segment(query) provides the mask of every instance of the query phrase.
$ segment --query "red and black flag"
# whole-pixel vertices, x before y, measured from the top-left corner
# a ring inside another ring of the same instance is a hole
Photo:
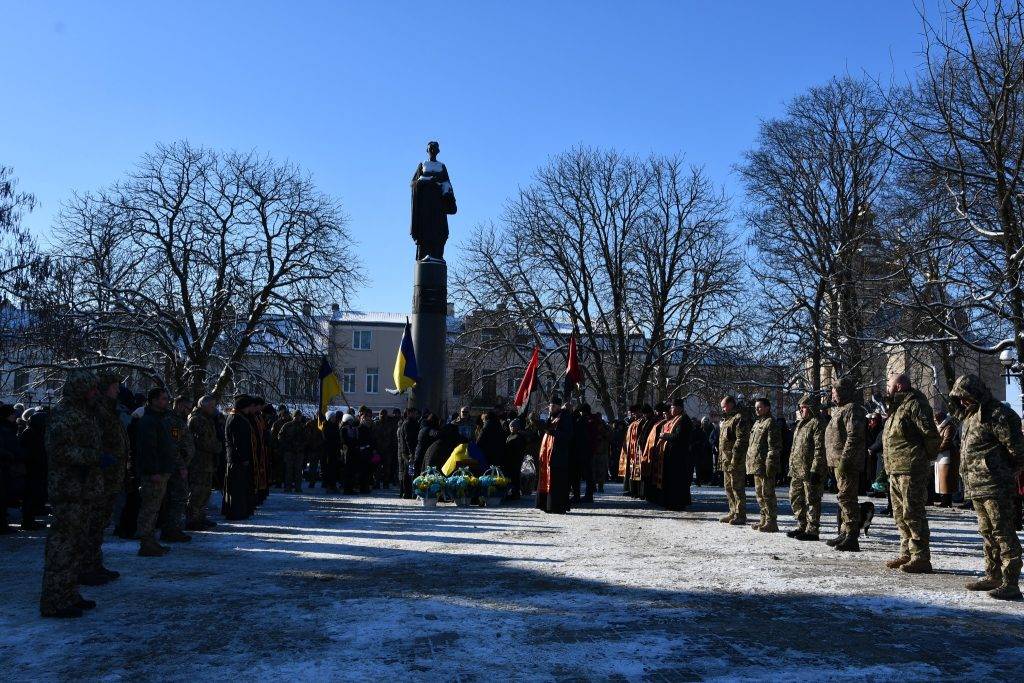
[[[530,397],[536,386],[536,376],[539,363],[539,349],[535,347],[522,380],[515,396],[514,405],[520,415],[522,415],[527,411]]]

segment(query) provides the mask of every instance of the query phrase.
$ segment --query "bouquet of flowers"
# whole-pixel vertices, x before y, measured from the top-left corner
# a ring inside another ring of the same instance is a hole
[[[479,487],[479,480],[466,466],[458,469],[450,476],[445,479],[445,490],[447,495],[455,500],[457,505],[467,505],[468,501],[476,497],[476,493]]]
[[[436,499],[441,492],[445,488],[446,478],[435,467],[431,466],[413,480],[413,486],[418,496],[425,499],[431,498]]]
[[[508,489],[509,483],[509,479],[505,477],[500,468],[496,466],[491,466],[478,480],[482,497],[491,498],[495,504],[504,496]]]

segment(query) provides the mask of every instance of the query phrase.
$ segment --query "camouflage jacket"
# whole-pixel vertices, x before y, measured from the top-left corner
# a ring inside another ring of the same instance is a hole
[[[782,445],[781,433],[777,424],[770,414],[766,416],[757,418],[750,432],[748,447],[746,453],[746,473],[759,476],[770,476],[777,473],[781,459]]]
[[[100,464],[103,451],[102,433],[95,407],[88,402],[87,393],[98,385],[95,376],[87,372],[72,372],[64,386],[63,397],[54,410],[46,428],[45,441],[48,458],[48,493],[51,501],[68,501],[79,502],[96,500],[104,495],[104,479]]]
[[[106,495],[118,494],[123,486],[126,473],[130,446],[126,429],[117,410],[116,400],[100,397],[97,409],[97,422],[101,430],[102,450],[117,461],[103,471]]]
[[[173,440],[176,446],[176,469],[189,467],[195,455],[195,443],[189,427],[187,418],[176,411],[172,410],[167,413],[166,420]]]
[[[294,418],[282,426],[278,434],[278,448],[283,455],[300,454],[305,454],[306,450],[305,419],[297,420]]]
[[[825,447],[828,466],[846,472],[859,472],[864,469],[867,449],[866,438],[866,414],[862,405],[855,400],[833,408],[825,432]]]
[[[743,467],[750,437],[751,423],[746,413],[741,407],[737,407],[734,412],[723,417],[720,424],[719,441],[719,455],[722,469],[725,470]]]
[[[214,418],[203,413],[201,409],[195,408],[188,419],[188,427],[192,437],[195,449],[195,453],[192,464],[192,468],[205,471],[214,470],[219,460],[219,456],[223,449],[223,444],[218,436]]]
[[[824,475],[826,471],[825,445],[825,420],[816,415],[799,421],[794,432],[790,460],[790,476],[795,479],[805,479],[812,471]]]
[[[911,389],[907,392],[901,392],[892,398],[893,408],[885,424],[883,435],[883,454],[888,475],[918,473],[926,470],[930,461],[935,459],[940,440],[934,420],[933,412],[925,396],[917,389]]]
[[[966,415],[961,426],[960,473],[964,481],[965,497],[972,498],[1000,497],[1010,495],[1016,488],[1016,475],[1024,466],[1024,437],[1019,416],[1012,410],[992,397],[988,389],[975,376],[962,376],[957,379],[950,393],[951,398],[971,397],[978,404],[978,408]]]

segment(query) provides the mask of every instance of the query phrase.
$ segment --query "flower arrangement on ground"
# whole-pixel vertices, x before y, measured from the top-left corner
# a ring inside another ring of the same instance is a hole
[[[488,505],[497,505],[507,492],[509,484],[509,479],[505,477],[500,468],[496,466],[491,466],[478,480],[480,491],[480,495],[485,498]]]
[[[447,495],[455,500],[457,505],[467,505],[469,501],[476,497],[479,487],[479,480],[466,466],[458,469],[450,476],[445,479],[445,490]]]
[[[446,481],[446,477],[439,471],[435,467],[431,466],[413,480],[413,487],[419,497],[423,499],[425,505],[430,505],[430,501],[436,504],[437,499],[441,492],[445,489]]]

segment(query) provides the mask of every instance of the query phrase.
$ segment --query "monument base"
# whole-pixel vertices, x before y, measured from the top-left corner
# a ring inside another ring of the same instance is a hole
[[[412,335],[419,375],[416,386],[412,390],[411,405],[422,411],[428,410],[442,417],[446,414],[448,407],[446,403],[447,301],[447,267],[445,261],[438,259],[428,259],[415,262],[412,310]]]

